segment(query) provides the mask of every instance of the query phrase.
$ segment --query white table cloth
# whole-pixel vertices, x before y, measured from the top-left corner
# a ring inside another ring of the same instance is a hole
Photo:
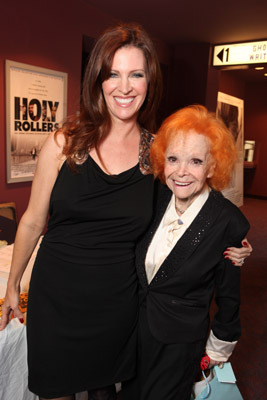
[[[36,396],[28,390],[27,383],[28,378],[27,359],[26,334],[26,327],[15,317],[7,326],[3,331],[0,331],[0,400],[38,400],[38,396]]]
[[[16,317],[7,326],[3,331],[0,331],[0,400],[38,400],[38,396],[35,395],[28,390],[27,346],[26,343],[26,326],[20,323]],[[0,298],[3,298],[5,295],[8,277],[11,263],[13,248],[13,244],[4,247],[0,247]],[[41,239],[40,239],[28,264],[21,282],[21,292],[28,292],[30,278],[35,257],[38,250]]]

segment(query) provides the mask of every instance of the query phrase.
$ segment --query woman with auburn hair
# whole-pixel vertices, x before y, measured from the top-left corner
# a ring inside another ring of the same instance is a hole
[[[151,148],[151,160],[154,174],[166,185],[158,202],[158,207],[154,221],[137,248],[136,261],[140,287],[139,295],[140,301],[137,377],[126,385],[123,392],[126,400],[189,400],[194,381],[204,350],[210,358],[209,367],[227,361],[233,351],[241,332],[239,312],[240,296],[240,269],[233,265],[229,259],[223,257],[223,251],[230,246],[238,246],[249,229],[249,223],[238,208],[217,191],[223,189],[228,183],[237,157],[233,136],[215,115],[202,106],[191,106],[180,110],[165,120],[158,132]],[[209,335],[209,310],[215,288],[218,310],[213,319]]]
[[[136,124],[144,130],[151,132],[156,132],[156,113],[160,103],[162,88],[162,80],[160,67],[156,51],[151,40],[142,27],[134,23],[116,25],[114,28],[107,29],[97,41],[91,55],[84,75],[83,84],[81,111],[78,117],[71,118],[64,124],[63,131],[66,139],[71,138],[67,145],[64,149],[64,153],[69,163],[73,165],[82,158],[88,154],[88,149],[95,148],[99,159],[106,172],[108,172],[104,161],[99,151],[99,146],[109,134],[112,127],[112,114],[107,106],[107,100],[103,94],[102,82],[110,80],[110,74],[115,53],[122,48],[133,48],[138,49],[142,52],[147,84],[147,91],[144,99],[136,116]],[[149,172],[150,169],[147,151],[145,153],[144,164],[141,168]],[[149,142],[153,139],[151,135],[144,135],[144,140]],[[114,74],[112,78],[115,82],[117,77]],[[126,104],[122,105],[126,109]],[[138,79],[138,73],[135,78]]]
[[[30,256],[44,228],[49,213],[48,227],[37,255],[30,284],[27,318],[29,389],[44,399],[73,399],[77,392],[88,391],[90,400],[111,400],[116,398],[115,383],[132,378],[135,372],[136,348],[136,327],[138,311],[137,278],[135,267],[135,245],[148,226],[152,216],[154,196],[154,181],[149,162],[149,148],[153,138],[151,132],[155,131],[155,116],[161,93],[161,72],[157,56],[151,40],[143,29],[137,23],[118,24],[105,31],[96,43],[91,55],[84,77],[81,111],[78,117],[70,117],[59,131],[50,135],[42,149],[34,179],[29,205],[19,225],[3,312],[1,330],[5,327],[13,312],[15,317],[24,318],[18,307],[19,297],[19,283]]]
[[[131,379],[135,372],[136,348],[136,325],[138,317],[138,286],[135,265],[135,245],[147,228],[152,217],[155,188],[154,180],[150,170],[149,151],[155,128],[155,117],[161,94],[161,76],[159,63],[152,41],[139,25],[131,23],[117,25],[105,31],[96,43],[91,55],[85,74],[80,115],[68,119],[60,130],[48,137],[39,157],[28,208],[22,218],[18,229],[0,329],[4,329],[12,315],[23,320],[23,316],[18,307],[19,297],[19,284],[28,261],[49,217],[48,227],[37,255],[30,284],[27,323],[29,379],[29,389],[44,399],[72,400],[77,392],[88,391],[90,400],[112,400],[116,398],[115,383]],[[230,256],[234,262],[239,262],[250,253],[250,248],[230,249]]]

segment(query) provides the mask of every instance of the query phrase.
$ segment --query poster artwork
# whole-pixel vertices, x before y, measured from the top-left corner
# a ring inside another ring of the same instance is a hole
[[[59,125],[57,121],[57,111],[59,104],[58,100],[56,102],[44,100],[21,98],[15,95],[14,100],[14,131],[12,136],[11,145],[12,163],[11,168],[13,177],[20,176],[24,173],[33,175],[35,170],[35,165],[43,143],[48,133],[58,129]],[[21,141],[20,135],[24,135]]]
[[[45,70],[41,71],[37,68],[32,70],[25,68],[11,65],[9,72],[9,92],[7,120],[7,149],[8,171],[8,182],[28,181],[33,179],[34,174],[38,158],[43,144],[49,134],[58,129],[65,116],[65,87],[66,85],[64,73],[63,76],[45,72],[50,70]]]
[[[240,99],[218,91],[217,108],[216,112],[222,119],[227,127],[231,132],[233,136],[235,141],[238,154],[238,160],[232,175],[230,183],[227,188],[223,190],[223,194],[236,205],[239,207],[243,205],[243,157],[244,135],[244,101]]]

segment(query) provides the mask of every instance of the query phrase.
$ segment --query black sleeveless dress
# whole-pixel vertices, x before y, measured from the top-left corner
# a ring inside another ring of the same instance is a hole
[[[33,270],[30,286],[27,320],[29,379],[29,389],[41,397],[52,398],[104,386],[131,378],[135,374],[136,340],[135,330],[138,310],[137,279],[135,268],[135,245],[148,226],[152,216],[153,200],[153,175],[142,175],[138,165],[116,176],[106,175],[90,156],[83,164],[77,166],[78,173],[72,172],[66,163],[63,164],[51,194],[50,217],[48,228],[40,247]]]

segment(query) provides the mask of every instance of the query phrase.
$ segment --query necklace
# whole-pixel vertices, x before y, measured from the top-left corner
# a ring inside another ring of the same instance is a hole
[[[175,208],[177,213],[181,215],[186,211],[191,204],[192,202],[193,201],[189,198],[184,206],[183,209],[179,208],[176,202],[175,203]]]
[[[175,207],[176,211],[180,214],[182,214],[186,211],[185,210],[179,209],[176,205]]]

